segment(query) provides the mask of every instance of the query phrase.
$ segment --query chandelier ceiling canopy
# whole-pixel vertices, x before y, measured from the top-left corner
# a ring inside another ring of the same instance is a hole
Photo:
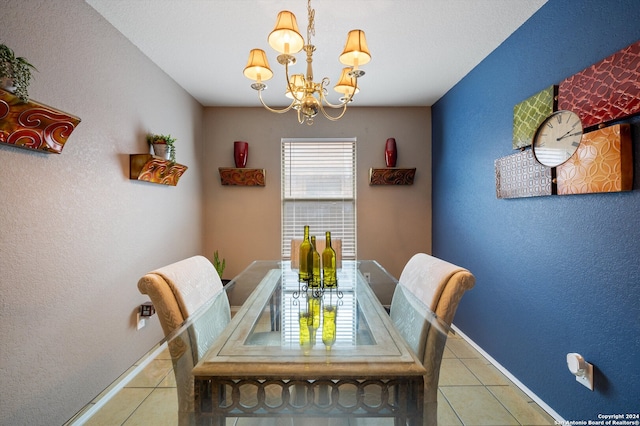
[[[342,71],[339,81],[334,87],[335,91],[343,95],[335,105],[327,100],[327,87],[330,81],[326,76],[318,83],[314,82],[312,63],[315,46],[311,44],[311,36],[315,34],[315,10],[311,8],[311,0],[308,0],[308,22],[306,43],[299,31],[295,15],[289,11],[281,11],[278,15],[275,27],[267,39],[270,46],[280,54],[276,60],[285,67],[286,87],[285,96],[291,100],[289,105],[282,109],[273,109],[264,102],[261,92],[268,87],[263,82],[273,78],[273,73],[269,65],[265,51],[261,49],[254,49],[250,51],[247,65],[244,70],[244,75],[255,82],[250,86],[257,91],[260,102],[268,110],[275,113],[285,113],[292,109],[296,110],[299,123],[313,124],[314,117],[320,112],[329,120],[336,121],[343,117],[348,105],[359,91],[358,78],[366,73],[358,67],[367,63],[371,60],[364,31],[360,30],[353,30],[348,33],[347,40],[343,51],[339,58],[340,62],[346,66]],[[303,50],[306,52],[307,74],[289,74],[289,67],[297,62],[294,55]],[[338,114],[334,116],[327,113],[325,108],[338,109]]]

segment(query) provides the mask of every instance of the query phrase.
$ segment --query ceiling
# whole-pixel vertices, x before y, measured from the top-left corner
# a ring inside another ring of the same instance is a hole
[[[330,79],[329,100],[338,102],[338,94],[332,90],[343,66],[338,60],[350,29],[361,29],[365,31],[372,61],[361,68],[367,72],[358,82],[361,91],[354,99],[354,106],[431,106],[498,46],[548,0],[312,0],[311,6],[315,11],[315,34],[310,41],[317,47],[313,59],[314,81],[319,82],[324,76]],[[85,0],[147,56],[204,106],[260,106],[256,92],[250,88],[251,81],[242,74],[250,49],[260,48],[266,51],[275,77],[265,83],[270,87],[264,93],[265,102],[274,106],[284,106],[285,77],[283,67],[277,63],[275,51],[268,46],[267,37],[272,30],[279,10],[289,10],[296,14],[300,30],[306,41],[307,1],[301,0]],[[300,52],[292,73],[304,73],[306,66],[304,52]]]

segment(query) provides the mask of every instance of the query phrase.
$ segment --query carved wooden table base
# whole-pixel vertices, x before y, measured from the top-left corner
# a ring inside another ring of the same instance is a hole
[[[200,406],[198,424],[224,425],[226,417],[393,417],[399,425],[422,425],[424,384],[422,378],[413,376],[405,378],[381,379],[302,380],[256,379],[196,379],[195,394],[196,404]]]

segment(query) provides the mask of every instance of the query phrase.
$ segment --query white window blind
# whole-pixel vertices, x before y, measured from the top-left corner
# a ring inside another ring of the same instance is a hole
[[[302,238],[305,224],[310,226],[310,235],[314,235],[319,239],[324,239],[325,231],[330,231],[332,239],[342,239],[342,259],[356,259],[356,149],[355,138],[337,139],[302,139],[282,139],[282,186],[282,259],[289,259],[291,239]]]

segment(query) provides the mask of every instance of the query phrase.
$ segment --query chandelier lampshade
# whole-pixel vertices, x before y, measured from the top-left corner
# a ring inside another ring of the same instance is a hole
[[[341,63],[351,66],[357,69],[358,66],[366,64],[371,60],[371,56],[367,44],[364,31],[360,30],[351,30],[348,35],[344,50],[340,56],[339,59]]]
[[[290,99],[301,99],[304,95],[304,74],[295,74],[291,76],[289,81],[290,85],[286,91],[285,96]]]
[[[254,80],[258,83],[271,79],[273,77],[273,73],[269,66],[265,51],[261,49],[254,49],[251,50],[247,64],[244,70],[244,74],[248,79]]]
[[[268,42],[271,47],[278,52],[284,54],[295,54],[302,50],[304,43],[304,39],[299,31],[295,15],[289,11],[281,11],[278,15],[275,27],[268,37]]]
[[[259,101],[266,110],[276,113],[286,113],[292,109],[296,111],[299,123],[313,124],[314,117],[320,113],[331,121],[336,121],[343,117],[348,105],[359,91],[358,79],[366,73],[357,67],[366,64],[372,59],[367,45],[364,30],[353,30],[348,33],[347,41],[339,58],[340,62],[346,65],[334,90],[343,95],[335,105],[327,99],[327,89],[330,80],[326,77],[315,83],[312,69],[313,55],[316,48],[311,42],[311,36],[315,34],[315,10],[311,8],[311,0],[307,0],[308,20],[306,41],[299,31],[295,15],[289,11],[279,11],[274,29],[268,36],[268,43],[278,53],[277,60],[280,65],[284,66],[286,81],[285,97],[291,100],[289,105],[281,109],[270,108],[265,102],[262,93],[267,87],[263,82],[273,77],[264,49],[251,49],[244,75],[255,82],[250,86],[258,92]],[[306,73],[294,74],[290,75],[288,68],[296,63],[295,54],[303,50],[306,55]],[[336,109],[340,111],[335,115],[329,114],[326,109]]]
[[[341,76],[338,82],[334,88],[335,92],[341,93],[348,96],[358,93],[360,89],[356,87],[356,83],[355,78],[350,75],[351,68],[348,67],[343,68]]]

